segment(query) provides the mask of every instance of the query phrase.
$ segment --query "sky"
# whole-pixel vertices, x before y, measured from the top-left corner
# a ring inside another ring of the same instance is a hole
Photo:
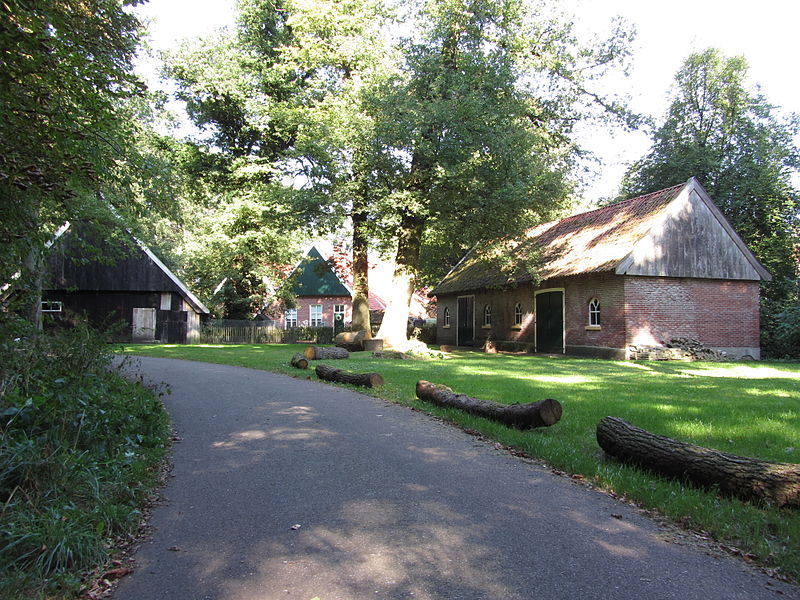
[[[632,110],[654,117],[658,123],[668,107],[668,94],[676,73],[689,53],[716,46],[727,56],[744,55],[750,64],[750,84],[759,85],[763,94],[784,113],[800,112],[800,82],[796,65],[800,57],[800,2],[796,0],[763,0],[757,2],[738,0],[672,0],[668,2],[652,2],[645,0],[561,0],[560,5],[566,12],[574,14],[576,30],[584,36],[599,35],[609,31],[612,18],[619,14],[635,27],[638,33],[633,45],[633,60],[629,78],[613,80],[612,84],[626,91],[630,98],[629,106]],[[207,34],[234,23],[234,0],[151,0],[135,10],[140,16],[150,20],[151,44],[157,50],[170,49],[184,39]],[[602,160],[597,177],[585,193],[586,200],[590,202],[613,196],[627,165],[645,154],[649,147],[649,138],[645,132],[599,132],[595,130],[583,134],[583,144]],[[142,73],[153,72],[144,63],[140,68]]]

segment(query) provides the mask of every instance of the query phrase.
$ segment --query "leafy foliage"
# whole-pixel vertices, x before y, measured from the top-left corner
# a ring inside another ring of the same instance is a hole
[[[716,48],[690,55],[676,76],[673,100],[663,124],[654,132],[652,150],[630,168],[623,185],[624,196],[631,196],[670,186],[696,176],[748,246],[773,275],[773,281],[764,285],[762,311],[764,324],[762,341],[766,351],[771,353],[778,342],[775,316],[798,301],[798,278],[796,248],[800,240],[800,195],[793,185],[792,176],[800,166],[800,155],[793,139],[800,130],[800,122],[795,114],[782,120],[763,96],[747,87],[747,63],[743,57],[725,58]]]
[[[136,217],[146,212],[169,210],[169,187],[161,185],[169,176],[158,156],[146,142],[148,107],[142,85],[132,74],[132,63],[139,37],[139,22],[124,6],[135,3],[118,0],[45,0],[38,2],[11,0],[0,5],[0,45],[3,49],[0,82],[0,194],[4,200],[4,209],[0,215],[0,286],[17,280],[17,290],[30,292],[29,304],[38,307],[38,287],[41,282],[41,254],[45,245],[65,222],[80,222],[97,230],[95,237],[102,238],[104,225],[116,214],[133,226]]]
[[[140,383],[126,381],[112,366],[104,337],[84,327],[48,335],[29,336],[33,331],[28,322],[3,322],[0,349],[0,501],[3,505],[0,529],[0,588],[23,597],[33,597],[33,590],[70,595],[76,592],[82,573],[104,563],[108,556],[108,539],[138,526],[139,508],[146,494],[158,482],[158,466],[166,451],[169,430],[167,416],[155,394]]]

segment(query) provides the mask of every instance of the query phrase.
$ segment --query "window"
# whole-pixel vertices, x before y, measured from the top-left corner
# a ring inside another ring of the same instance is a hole
[[[285,327],[288,329],[297,327],[297,309],[286,309],[285,314]]]
[[[514,307],[514,326],[521,327],[522,323],[523,317],[522,307],[520,303],[516,303]]]
[[[315,304],[310,306],[310,327],[320,327],[323,325],[322,314],[322,304]]]
[[[444,309],[443,318],[443,327],[450,327],[450,312],[449,307],[445,307]]]
[[[596,327],[600,327],[600,304],[598,298],[592,298],[589,302],[589,326]]]
[[[484,308],[483,319],[483,323],[484,327],[491,327],[492,323],[491,305],[486,304]]]
[[[168,292],[163,292],[165,293],[161,293],[160,304],[160,310],[171,310],[172,300],[172,294]]]
[[[336,304],[333,311],[334,315],[334,321],[337,322],[344,323],[345,304]]]
[[[61,313],[63,309],[63,305],[61,301],[41,301],[41,313]]]

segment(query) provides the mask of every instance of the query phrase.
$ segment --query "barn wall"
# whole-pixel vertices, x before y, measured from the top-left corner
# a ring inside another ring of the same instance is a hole
[[[92,326],[99,328],[115,327],[115,339],[126,341],[131,340],[133,308],[156,308],[156,338],[165,343],[185,343],[187,339],[189,321],[199,332],[200,316],[189,307],[189,311],[181,310],[186,305],[178,299],[177,309],[174,308],[177,294],[173,294],[170,302],[171,310],[160,310],[162,294],[158,292],[122,292],[45,290],[43,294],[43,300],[63,302],[63,313],[54,317],[65,323],[74,323],[79,319],[85,317]]]
[[[704,279],[649,277],[625,277],[625,286],[627,326],[625,346],[634,345],[657,345],[677,337],[695,338],[705,345],[726,352],[734,357],[749,356],[756,359],[760,358],[759,339],[759,283],[752,281],[727,281]]]
[[[447,345],[456,345],[456,309],[458,296],[470,295],[474,296],[475,324],[475,347],[482,347],[488,338],[496,342],[509,342],[526,345],[533,344],[535,332],[533,319],[534,307],[533,287],[529,284],[521,284],[515,287],[499,290],[482,290],[437,296],[436,308],[437,320],[437,343]],[[514,325],[514,307],[519,302],[523,312],[523,324],[518,327]],[[484,326],[484,309],[488,304],[491,308],[491,327]],[[444,324],[445,309],[449,309],[451,326],[447,328]]]
[[[608,358],[625,358],[625,316],[624,277],[609,273],[596,273],[565,278],[558,282],[549,282],[551,287],[563,287],[565,291],[565,342],[567,354],[593,356]],[[594,297],[599,301],[600,311],[600,326],[596,327],[589,324],[589,303]]]

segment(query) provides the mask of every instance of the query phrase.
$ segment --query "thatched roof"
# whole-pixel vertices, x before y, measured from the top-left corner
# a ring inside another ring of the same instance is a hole
[[[639,256],[645,243],[666,245],[662,233],[688,214],[703,212],[715,236],[714,241],[735,247],[738,272],[745,274],[734,278],[768,279],[769,275],[747,249],[710,200],[696,179],[692,178],[686,183],[531,228],[521,237],[514,239],[500,239],[472,249],[429,294],[438,295],[479,289],[500,287],[511,284],[598,272],[621,272],[620,267],[630,268],[636,247],[637,274],[664,275],[654,270],[652,257],[646,266]],[[649,268],[654,271],[646,273],[641,268]],[[696,276],[724,276],[710,274]]]

